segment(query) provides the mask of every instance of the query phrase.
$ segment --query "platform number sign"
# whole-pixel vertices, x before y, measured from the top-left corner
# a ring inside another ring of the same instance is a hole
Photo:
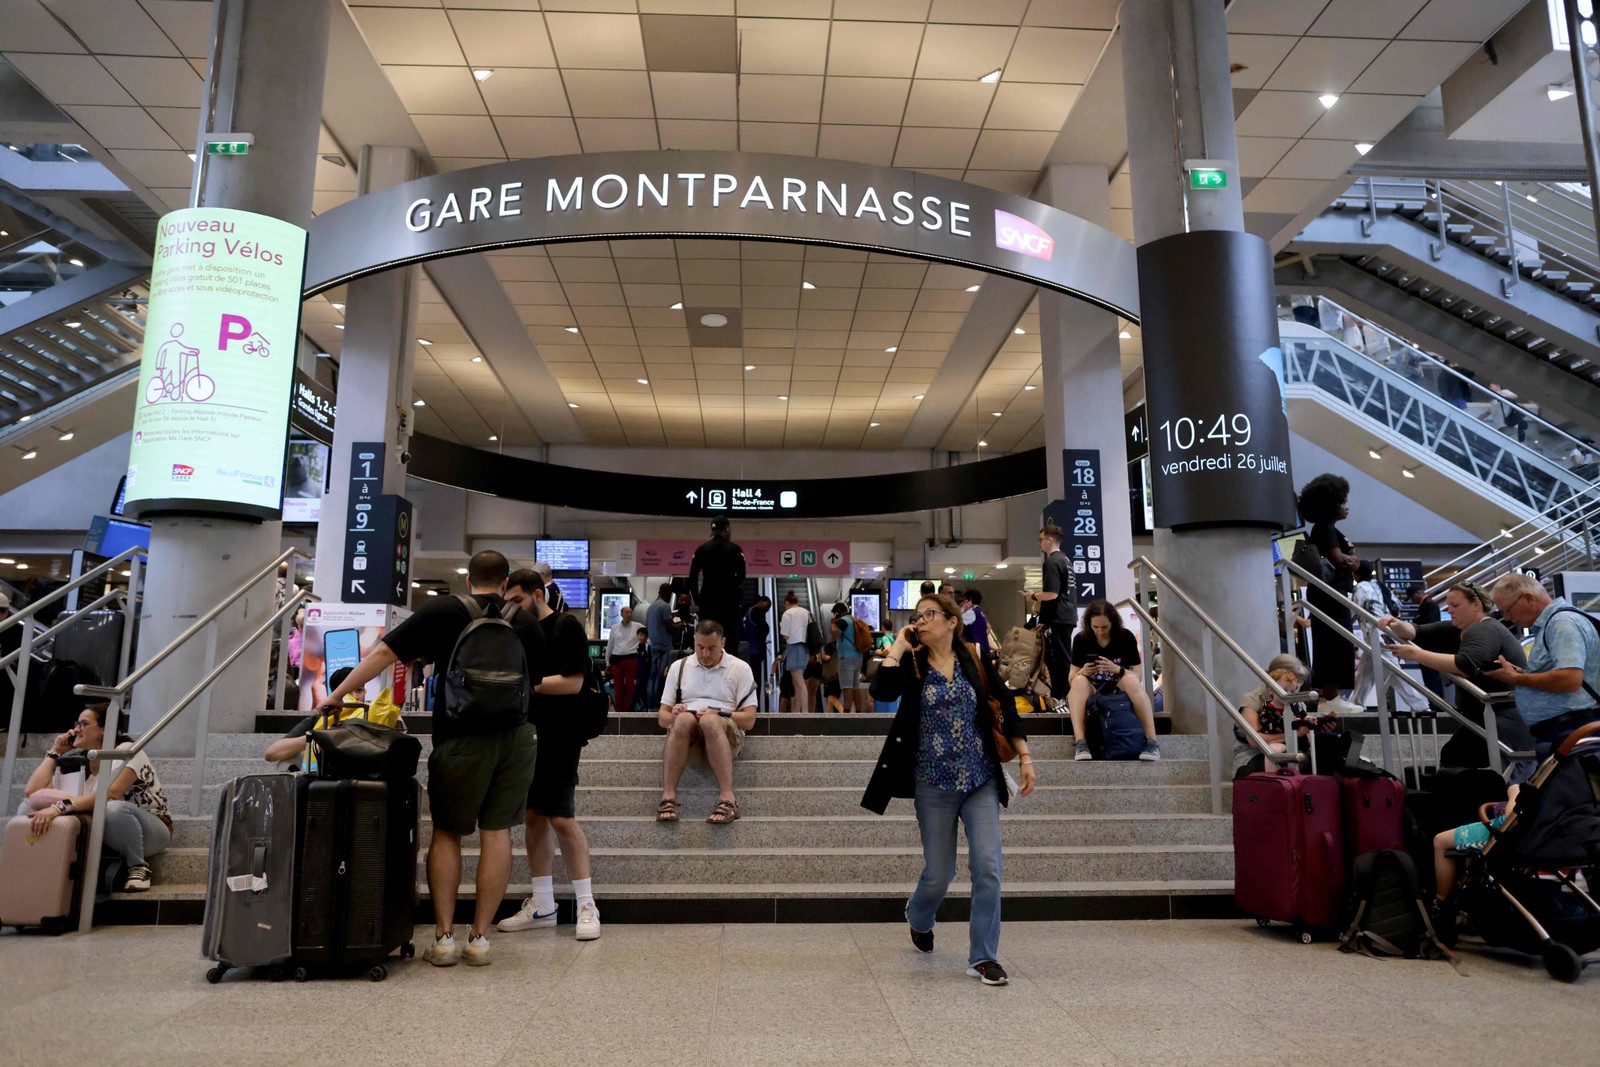
[[[1063,534],[1061,549],[1070,562],[1075,585],[1075,604],[1105,596],[1104,524],[1099,449],[1064,449],[1063,454],[1065,496],[1045,508],[1044,519],[1061,527]]]
[[[381,493],[385,445],[381,442],[355,442],[352,447],[341,601],[345,603],[393,604],[403,606],[408,602],[412,519],[412,504],[400,496]]]

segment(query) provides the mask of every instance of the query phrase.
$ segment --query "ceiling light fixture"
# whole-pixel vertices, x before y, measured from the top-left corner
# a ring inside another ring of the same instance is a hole
[[[16,563],[15,559],[11,558],[0,558],[0,565],[11,565]]]
[[[458,567],[455,572],[459,575],[464,575],[468,574],[468,568],[464,567]]]
[[[122,570],[120,572],[121,576],[126,577],[131,577],[131,570]]]
[[[343,330],[346,328],[344,324],[334,324],[334,328],[341,330]]]
[[[638,384],[645,385],[649,385],[649,380],[646,378],[637,378],[636,381]]]
[[[1418,468],[1404,468],[1401,473],[1405,478],[1412,479],[1416,478],[1415,470]]]
[[[1026,330],[1019,326],[1014,328],[1013,334],[1018,335],[1026,335]]]
[[[64,322],[64,325],[69,328],[76,328],[81,327],[82,323],[78,320],[69,320]]]
[[[682,310],[684,305],[681,301],[672,304],[669,308],[671,310]]]
[[[805,290],[812,290],[816,289],[816,286],[808,281],[802,281],[802,288]]]
[[[750,364],[746,364],[743,369],[747,372],[756,369],[756,365]]]
[[[881,573],[886,567],[882,565],[877,565],[872,568],[874,573]]]
[[[956,573],[956,569],[953,567],[944,567],[944,573],[948,575],[952,575]]]
[[[896,353],[898,349],[897,350],[897,346],[889,346],[883,350],[887,353]]]
[[[480,356],[474,356],[470,362],[480,364],[483,362],[483,358],[480,354]]]
[[[75,433],[71,431],[58,431],[59,434],[58,441],[63,442],[68,442],[74,439]]]
[[[1024,385],[1024,391],[1035,391],[1038,387],[1034,385]]]
[[[578,326],[569,326],[564,328],[567,333],[576,334],[580,332]]]
[[[1538,202],[1538,197],[1533,194],[1525,194],[1528,201],[1536,203]]]
[[[976,284],[966,288],[965,291],[970,293],[979,291],[982,285],[976,285]]]
[[[413,406],[418,408],[427,406],[424,400],[419,398],[413,402]]]
[[[435,589],[431,589],[427,590],[427,596],[439,596],[439,591]]]
[[[568,402],[569,409],[577,409],[581,406],[579,404],[572,402]]]
[[[718,328],[726,326],[729,320],[726,315],[719,313],[711,312],[701,316],[699,321],[702,326],[713,328]]]
[[[24,415],[19,418],[19,423],[25,423],[31,420],[32,415]]]
[[[996,69],[980,77],[977,81],[987,84],[995,84],[1000,80],[1002,73],[1002,69]]]
[[[869,422],[869,428],[876,428],[880,426],[880,422]]]
[[[1564,84],[1549,84],[1546,90],[1548,100],[1553,102],[1568,98],[1573,95],[1574,90],[1571,86]]]
[[[988,442],[984,440],[977,441],[977,445],[979,448],[988,447]]]
[[[1329,93],[1319,96],[1319,101],[1325,109],[1330,109],[1338,102],[1339,98],[1338,94]]]
[[[994,418],[1002,417],[1003,413],[999,411],[995,411],[991,413]]]
[[[418,344],[424,346],[432,346],[433,342],[431,340],[420,337],[416,339]]]
[[[15,565],[17,570],[29,570],[29,565],[24,563],[19,563]]]
[[[915,394],[913,399],[919,401],[925,398],[925,394]]]
[[[491,435],[487,438],[491,443],[500,441],[498,435]]]
[[[1370,152],[1374,146],[1372,143],[1358,142],[1354,146],[1359,155],[1364,156]]]
[[[781,401],[788,401],[790,396],[786,395],[778,395],[777,399]]]
[[[1119,333],[1119,339],[1124,340],[1132,339],[1132,336],[1130,332],[1126,330],[1121,330]]]
[[[1008,569],[1009,564],[1003,562],[996,564],[996,569]]]
[[[481,83],[491,78],[496,71],[492,68],[474,68],[472,71],[473,76],[477,82]]]
[[[22,458],[24,460],[32,460],[36,458],[38,454],[36,450],[23,451]]]
[[[412,581],[410,584],[411,588],[420,588],[421,586],[420,582]]]
[[[68,262],[74,266],[80,267],[84,266],[83,260],[76,258],[71,258]]]
[[[1369,447],[1368,452],[1369,456],[1375,460],[1381,460],[1384,452],[1388,446],[1383,446]]]
[[[341,302],[331,302],[331,307],[337,310],[343,311],[346,305]]]
[[[191,161],[196,163],[197,159],[196,153],[190,152],[186,154]]]

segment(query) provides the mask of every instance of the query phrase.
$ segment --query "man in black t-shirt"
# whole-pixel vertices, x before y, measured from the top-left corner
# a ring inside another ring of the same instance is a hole
[[[1049,678],[1052,700],[1056,711],[1067,698],[1070,688],[1071,658],[1071,637],[1076,624],[1075,597],[1075,581],[1070,562],[1060,548],[1063,533],[1060,527],[1049,523],[1040,529],[1038,543],[1043,555],[1043,592],[1023,592],[1029,603],[1037,603],[1039,625],[1046,631],[1043,635],[1043,659]]]
[[[543,657],[533,669],[535,685],[532,717],[539,736],[538,755],[525,806],[525,829],[532,893],[517,914],[499,923],[499,930],[510,932],[557,925],[552,873],[557,842],[572,880],[576,907],[576,934],[578,941],[598,939],[602,927],[593,894],[588,841],[576,818],[575,799],[581,750],[587,742],[573,729],[572,718],[590,667],[588,636],[581,622],[570,613],[553,611],[546,602],[544,578],[533,570],[520,570],[509,576],[507,598],[537,617],[545,637]]]
[[[436,917],[436,939],[426,958],[439,967],[461,962],[481,966],[491,962],[487,932],[506,890],[511,858],[510,829],[515,823],[534,773],[536,739],[532,725],[525,722],[512,728],[482,734],[441,711],[434,716],[434,746],[428,762],[428,792],[433,828],[427,863],[428,882]],[[457,642],[472,620],[466,605],[456,596],[431,598],[385,636],[318,708],[325,714],[396,662],[431,661],[437,673],[446,674]],[[471,596],[485,612],[512,610],[503,598],[510,565],[501,553],[490,550],[474,554],[467,569]],[[452,932],[456,900],[461,878],[461,837],[479,832],[481,856],[469,943],[464,950],[456,945]],[[534,616],[517,610],[508,620],[519,637],[530,670],[544,659],[544,635]]]
[[[727,517],[719,517],[712,522],[713,537],[697,548],[693,556],[688,577],[689,589],[699,610],[699,618],[716,620],[722,627],[726,636],[726,652],[738,657],[741,636],[742,599],[746,574],[746,561],[742,548],[731,540],[731,526]]]

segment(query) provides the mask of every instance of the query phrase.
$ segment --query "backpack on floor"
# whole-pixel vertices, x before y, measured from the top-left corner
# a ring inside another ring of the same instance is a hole
[[[1340,939],[1340,951],[1357,952],[1376,958],[1447,959],[1454,965],[1454,956],[1441,942],[1432,924],[1416,867],[1410,855],[1400,850],[1382,850],[1363,854],[1355,860],[1352,880],[1354,911],[1350,924]]]
[[[475,732],[492,733],[515,728],[527,720],[531,688],[529,669],[521,639],[504,615],[507,604],[491,605],[487,610],[471,595],[457,595],[472,619],[456,642],[445,677],[443,700],[444,713]]]
[[[1131,698],[1120,690],[1107,693],[1095,693],[1090,696],[1086,709],[1086,732],[1092,755],[1098,760],[1127,760],[1138,759],[1146,740],[1143,727],[1133,710]]]

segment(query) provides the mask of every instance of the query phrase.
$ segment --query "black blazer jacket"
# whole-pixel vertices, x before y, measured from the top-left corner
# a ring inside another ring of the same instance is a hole
[[[883,815],[891,798],[913,798],[915,794],[915,769],[920,740],[921,698],[928,669],[928,650],[923,646],[906,653],[898,663],[886,659],[880,666],[869,690],[875,700],[901,702],[860,805]],[[956,667],[965,676],[977,695],[976,723],[996,782],[1002,782],[1002,766],[994,746],[992,712],[985,696],[999,693],[1002,733],[1009,739],[1027,739],[1021,720],[993,668],[985,667],[964,642],[955,643]],[[1000,801],[1003,806],[1008,800],[1007,789],[1000,788]]]

